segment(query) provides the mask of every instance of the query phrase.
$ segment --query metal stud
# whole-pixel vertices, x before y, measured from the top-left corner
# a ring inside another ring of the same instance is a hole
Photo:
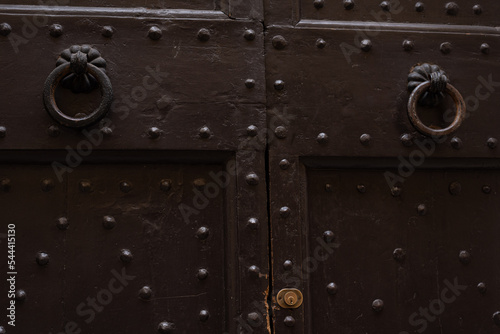
[[[314,0],[314,6],[316,9],[320,9],[324,7],[325,1],[323,0]]]
[[[338,290],[338,286],[333,282],[332,282],[328,284],[326,288],[328,293],[331,295],[335,295],[336,294]]]
[[[330,183],[326,183],[328,184],[325,184],[325,191],[327,192],[331,192],[333,191],[333,187]]]
[[[422,216],[426,215],[427,211],[427,208],[425,204],[419,204],[417,207],[417,213],[421,216]]]
[[[203,226],[199,228],[196,233],[196,237],[201,240],[205,240],[209,237],[210,231],[208,227]]]
[[[294,317],[290,316],[286,316],[284,320],[284,322],[285,326],[290,327],[294,327],[295,325],[295,321]]]
[[[169,322],[163,321],[165,322],[161,322],[158,326],[158,332],[164,334],[166,334],[173,333],[174,325],[174,324]]]
[[[0,35],[5,36],[9,35],[10,34],[12,30],[11,26],[7,23],[3,22],[5,23],[0,23]]]
[[[259,178],[257,174],[253,173],[249,173],[245,178],[247,184],[253,186],[255,186],[259,184]]]
[[[362,134],[359,139],[362,145],[367,146],[369,145],[371,140],[371,136],[368,134]]]
[[[208,310],[201,310],[199,314],[199,319],[201,322],[205,322],[209,319],[210,315],[210,314]]]
[[[274,132],[276,137],[280,139],[285,139],[287,136],[288,131],[286,127],[282,126],[279,126],[275,128]]]
[[[247,224],[248,227],[253,230],[257,230],[259,226],[259,222],[257,218],[253,218],[253,217],[248,219]]]
[[[60,131],[59,127],[55,125],[52,125],[47,128],[47,134],[52,137],[56,137],[60,135]]]
[[[477,286],[478,290],[481,294],[485,294],[487,290],[487,287],[485,283],[483,282],[479,282]]]
[[[257,323],[255,322],[260,321],[261,317],[260,316],[257,312],[252,312],[247,315],[247,320],[250,322]]]
[[[279,164],[279,165],[282,170],[286,170],[290,167],[291,163],[286,159],[282,159]]]
[[[487,185],[484,185],[482,188],[483,193],[488,194],[492,193],[491,192],[491,187]]]
[[[491,149],[495,149],[497,146],[498,140],[495,138],[489,138],[487,141],[487,146]]]
[[[252,277],[257,278],[260,276],[260,268],[254,265],[253,265],[249,267],[248,270],[249,273]]]
[[[51,36],[56,38],[61,36],[63,33],[63,27],[59,24],[54,24],[49,27],[49,32]]]
[[[447,2],[445,6],[446,12],[448,15],[452,15],[453,16],[457,15],[459,11],[459,7],[457,3],[453,2]]]
[[[401,135],[400,139],[403,145],[407,147],[411,147],[413,144],[413,136],[410,134],[406,133],[402,135]]]
[[[67,230],[69,226],[69,223],[66,217],[61,217],[57,219],[56,224],[57,228],[60,230]]]
[[[133,257],[133,255],[129,249],[122,249],[120,252],[120,260],[124,263],[129,263],[132,261]]]
[[[253,79],[247,79],[245,82],[245,86],[250,89],[255,87],[255,80]]]
[[[105,126],[102,127],[98,130],[103,134],[107,136],[111,136],[113,133],[113,129],[109,127]]]
[[[350,10],[354,8],[355,5],[354,0],[344,0],[343,3],[344,7],[346,10]]]
[[[328,230],[323,233],[323,240],[327,243],[331,243],[335,238],[335,233],[330,230]]]
[[[119,186],[121,191],[125,193],[127,193],[131,191],[132,189],[132,184],[130,182],[126,181],[122,181]]]
[[[203,139],[209,139],[212,134],[211,135],[211,130],[206,126],[204,126],[199,129],[199,137]]]
[[[391,7],[391,5],[389,1],[383,1],[380,4],[380,8],[381,6],[382,10],[386,11],[390,11]]]
[[[207,269],[202,268],[198,270],[197,274],[197,278],[200,280],[206,280],[204,279],[208,278],[209,273]]]
[[[328,143],[328,135],[325,133],[319,133],[316,139],[316,140],[318,143],[323,145]]]
[[[471,260],[471,256],[469,252],[465,250],[461,250],[459,254],[459,259],[462,264],[469,264]]]
[[[280,208],[280,215],[282,218],[286,218],[290,216],[291,211],[289,207],[285,206],[284,206]]]
[[[287,40],[282,36],[281,35],[277,35],[272,38],[272,44],[275,49],[281,50],[285,48],[288,44]]]
[[[49,262],[49,256],[47,253],[43,252],[38,252],[36,256],[36,261],[38,265],[43,266],[47,265]]]
[[[358,184],[357,187],[358,192],[361,193],[365,193],[366,191],[366,186],[362,184]]]
[[[7,178],[5,178],[0,181],[0,189],[5,192],[8,192],[11,188],[11,180]]]
[[[317,48],[322,49],[327,45],[325,44],[327,44],[325,40],[321,38],[319,38],[316,40],[316,44]]]
[[[160,137],[161,131],[159,128],[155,127],[150,127],[147,132],[148,136],[152,139],[158,139]]]
[[[498,311],[493,314],[492,319],[496,326],[500,327],[500,311]]]
[[[449,54],[451,52],[452,48],[452,44],[448,42],[444,42],[440,45],[440,49],[443,54]]]
[[[490,53],[490,48],[489,44],[485,43],[484,43],[480,45],[480,50],[484,55],[485,53],[485,55]]]
[[[408,39],[403,41],[402,46],[405,51],[409,51],[408,52],[413,50],[414,48],[414,42],[410,40],[409,41]]]
[[[256,35],[255,31],[251,29],[247,29],[244,34],[244,38],[249,41],[253,41],[255,39]]]
[[[453,137],[450,142],[450,143],[453,148],[458,150],[458,149],[462,148],[462,141],[461,139],[457,137]]]
[[[293,262],[291,260],[287,260],[285,261],[284,261],[283,265],[283,269],[286,270],[291,270],[293,267]]]
[[[206,180],[203,178],[196,178],[193,182],[194,187],[195,187],[200,190],[201,190],[205,187],[206,183]]]
[[[415,10],[418,12],[423,12],[425,8],[425,6],[423,2],[417,2],[415,5]]]
[[[255,137],[258,133],[258,128],[256,126],[252,125],[251,125],[249,126],[248,126],[246,130],[247,130],[247,135],[251,137]]]
[[[372,302],[372,309],[376,312],[378,313],[382,311],[384,307],[384,303],[383,300],[379,299],[377,299]]]
[[[171,188],[172,182],[170,179],[164,179],[160,181],[160,190],[164,192],[168,192]]]
[[[455,182],[450,183],[449,188],[449,192],[453,195],[458,195],[461,191],[461,184],[457,181],[453,181]]]
[[[51,190],[55,187],[55,184],[53,179],[43,179],[41,182],[41,187],[42,191],[47,192]]]
[[[197,36],[200,41],[205,42],[209,40],[211,36],[211,34],[209,30],[205,28],[203,28],[199,30]]]
[[[145,286],[141,288],[138,293],[139,298],[143,300],[147,300],[151,299],[152,295],[152,290],[149,286]]]
[[[84,193],[88,193],[92,191],[93,187],[91,182],[87,180],[83,180],[79,182],[79,187],[80,191]]]
[[[4,327],[2,326],[0,326],[0,334],[6,334],[6,331]]]
[[[482,14],[482,10],[483,12],[481,5],[477,4],[473,6],[473,11],[475,15],[479,15]]]
[[[402,187],[398,186],[395,186],[391,188],[391,195],[394,197],[398,197],[400,196],[402,191]]]
[[[361,41],[360,46],[361,50],[365,51],[366,52],[370,51],[372,47],[372,43],[371,40],[367,39],[365,39]]]
[[[274,82],[274,86],[275,90],[280,91],[284,89],[285,88],[285,84],[283,80],[277,80]]]
[[[114,217],[108,215],[103,217],[102,224],[105,229],[112,229],[116,226],[116,222]]]
[[[15,296],[15,300],[19,302],[23,302],[25,301],[27,296],[25,291],[21,289],[20,289],[16,291]]]
[[[393,252],[393,257],[395,260],[399,262],[403,262],[405,260],[406,254],[405,250],[404,250],[401,248],[396,248]]]
[[[6,135],[7,130],[6,127],[2,126],[0,126],[0,138],[4,138]]]
[[[113,36],[114,32],[114,28],[111,26],[104,26],[102,29],[101,33],[103,37],[110,38]]]

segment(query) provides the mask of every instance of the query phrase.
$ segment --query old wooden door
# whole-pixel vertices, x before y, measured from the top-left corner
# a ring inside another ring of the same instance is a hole
[[[0,5],[0,141],[1,157],[0,173],[1,251],[1,333],[233,333],[249,320],[267,331],[268,247],[265,159],[265,103],[262,10],[258,1],[177,1],[8,1]]]
[[[498,253],[500,179],[497,140],[500,135],[498,107],[500,102],[499,39],[495,18],[500,9],[497,1],[441,1],[301,0],[293,1],[267,0],[265,9],[268,127],[275,133],[269,137],[270,213],[272,230],[273,296],[283,291],[290,294],[284,306],[274,304],[274,333],[340,333],[344,334],[379,333],[497,333],[500,322],[500,265]]]

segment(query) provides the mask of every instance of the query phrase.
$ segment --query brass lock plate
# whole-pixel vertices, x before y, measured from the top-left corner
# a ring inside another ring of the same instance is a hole
[[[276,298],[279,305],[283,308],[297,308],[301,306],[303,301],[303,296],[300,290],[293,288],[287,289],[289,288],[286,288],[279,291]]]

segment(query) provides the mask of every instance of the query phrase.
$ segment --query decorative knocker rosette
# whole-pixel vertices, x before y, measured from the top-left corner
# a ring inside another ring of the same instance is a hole
[[[65,126],[79,128],[87,126],[96,122],[102,118],[108,111],[111,105],[113,97],[113,93],[111,83],[105,72],[106,62],[95,48],[88,45],[74,45],[61,53],[56,63],[56,67],[47,78],[45,82],[43,97],[45,107],[49,114],[60,123]],[[99,107],[84,117],[71,117],[63,113],[58,107],[55,100],[55,91],[60,82],[64,88],[70,89],[75,93],[88,93],[99,86],[102,97]]]
[[[408,115],[411,122],[418,131],[429,136],[439,136],[446,135],[456,130],[461,124],[465,117],[466,111],[466,106],[463,98],[457,89],[450,84],[447,75],[439,66],[426,63],[413,67],[408,77],[408,89],[411,93],[408,103]],[[436,129],[426,126],[419,118],[417,112],[417,103],[429,106],[437,106],[442,102],[445,93],[450,95],[454,102],[456,110],[454,120],[448,127],[441,129]]]

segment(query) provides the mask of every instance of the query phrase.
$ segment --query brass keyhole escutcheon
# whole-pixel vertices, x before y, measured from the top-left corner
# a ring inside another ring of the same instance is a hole
[[[303,301],[303,296],[300,290],[292,288],[288,289],[283,289],[278,292],[277,297],[277,301],[279,305],[283,308],[296,308],[300,307]]]

